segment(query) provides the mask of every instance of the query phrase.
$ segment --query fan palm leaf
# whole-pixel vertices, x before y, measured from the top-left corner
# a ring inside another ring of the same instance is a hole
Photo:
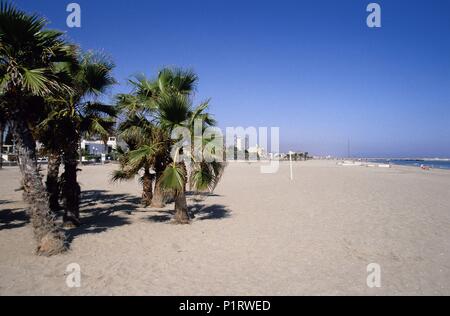
[[[157,114],[159,123],[161,127],[168,130],[172,130],[178,126],[184,126],[189,118],[189,116],[191,109],[191,102],[188,97],[183,95],[177,94],[164,94],[158,98],[157,103],[158,107]]]
[[[153,159],[153,155],[154,155],[159,145],[160,144],[154,144],[150,145],[143,145],[141,146],[137,149],[129,152],[128,155],[128,161],[127,165],[129,165],[131,169],[139,169],[139,167],[142,167]]]
[[[179,164],[173,163],[168,165],[164,171],[162,177],[160,181],[160,185],[166,190],[171,191],[183,191],[185,186],[186,180],[186,176],[184,168]]]

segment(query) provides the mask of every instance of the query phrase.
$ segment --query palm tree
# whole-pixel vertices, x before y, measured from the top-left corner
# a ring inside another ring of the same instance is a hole
[[[190,222],[190,217],[188,211],[186,195],[186,187],[188,183],[190,188],[198,192],[212,192],[217,185],[223,173],[224,168],[223,157],[220,157],[218,152],[208,153],[212,156],[207,160],[203,159],[199,153],[203,153],[204,148],[214,139],[210,138],[201,138],[200,147],[191,146],[191,152],[184,152],[182,148],[178,148],[176,144],[172,143],[171,149],[173,162],[166,167],[162,175],[159,185],[163,188],[173,193],[175,202],[174,207],[175,215],[174,219],[176,223],[185,224]],[[196,121],[201,120],[202,136],[204,130],[215,123],[211,117],[206,111],[209,105],[209,101],[205,102],[194,108],[191,100],[188,96],[169,93],[161,96],[157,101],[158,121],[162,128],[171,134],[174,129],[178,127],[183,127],[188,130],[192,141],[195,145],[195,137],[200,136],[195,134],[194,126]],[[183,160],[178,159],[183,155]]]
[[[36,144],[32,132],[31,125],[35,124],[35,114],[41,110],[43,98],[57,92],[72,93],[71,89],[60,82],[54,72],[55,65],[65,62],[72,63],[75,57],[75,49],[62,40],[62,33],[44,29],[46,25],[46,20],[36,15],[29,15],[8,4],[1,2],[0,8],[0,85],[1,105],[14,133],[17,140],[20,169],[23,177],[24,197],[30,205],[29,213],[37,242],[37,254],[50,255],[58,253],[65,249],[65,239],[64,235],[54,221],[54,216],[50,210],[48,198],[38,170],[36,159]]]
[[[133,112],[126,120],[119,125],[119,135],[127,144],[130,150],[126,152],[120,151],[120,170],[115,171],[111,180],[115,181],[132,180],[140,171],[144,171],[140,181],[143,185],[142,200],[142,204],[146,206],[152,205],[153,201],[153,189],[154,175],[151,174],[151,170],[155,163],[155,158],[160,150],[164,149],[158,141],[158,130],[153,124],[144,117]]]
[[[47,104],[47,110],[50,111],[45,119],[36,127],[35,132],[36,137],[44,146],[44,151],[48,158],[48,162],[46,182],[46,187],[49,198],[49,204],[51,211],[56,215],[60,208],[59,201],[59,174],[61,163],[62,150],[64,141],[64,128],[65,130],[64,121],[55,114],[61,113],[53,108],[54,105]]]
[[[158,104],[158,100],[163,94],[190,95],[194,90],[198,79],[194,72],[180,69],[172,69],[166,68],[159,72],[157,79],[151,81],[144,76],[138,76],[130,82],[133,88],[132,94],[122,94],[117,97],[118,110],[126,116],[119,128],[120,137],[126,142],[130,151],[122,154],[121,163],[121,168],[113,174],[113,181],[130,180],[142,170],[143,174],[141,181],[143,185],[143,205],[159,208],[164,207],[168,194],[164,192],[159,184],[164,171],[170,160],[170,138],[167,130],[160,127],[154,120]],[[150,173],[150,169],[154,169],[154,175]],[[153,183],[155,183],[153,192]]]
[[[158,107],[158,100],[163,96],[169,94],[183,96],[188,96],[192,95],[196,88],[198,81],[198,76],[192,71],[179,68],[164,68],[158,74],[157,79],[152,81],[142,76],[136,78],[137,80],[131,82],[135,88],[135,93],[138,98],[143,101],[144,109],[149,110],[154,116]],[[160,184],[163,173],[165,169],[171,160],[170,153],[170,135],[167,130],[158,125],[154,127],[154,134],[157,135],[155,142],[164,143],[164,146],[159,146],[159,150],[155,152],[154,158],[155,186],[152,202],[152,206],[158,208],[164,207],[171,193],[164,192]]]
[[[47,187],[52,211],[57,212],[59,207],[60,190],[63,201],[64,211],[64,226],[79,226],[79,197],[81,190],[77,181],[78,147],[82,137],[100,137],[106,143],[113,130],[115,111],[113,107],[96,102],[91,96],[97,97],[109,86],[113,84],[114,80],[110,75],[113,65],[102,55],[90,52],[80,56],[76,64],[64,64],[58,68],[59,76],[76,91],[69,97],[63,94],[46,99],[48,111],[45,117],[37,127],[37,134],[39,139],[44,145],[49,157],[47,177]],[[64,163],[64,171],[59,180],[59,171],[61,163]]]
[[[68,83],[74,89],[74,93],[68,97],[61,95],[49,101],[54,104],[53,110],[40,125],[43,131],[47,130],[56,135],[49,143],[49,148],[53,149],[55,156],[61,154],[64,171],[61,177],[60,184],[64,210],[63,220],[66,227],[71,227],[80,225],[79,214],[79,205],[81,189],[77,181],[79,146],[82,137],[100,137],[106,143],[113,130],[116,112],[114,107],[97,102],[97,98],[106,92],[116,82],[111,74],[115,65],[105,56],[98,53],[89,52],[81,56],[76,66],[72,65],[64,69]],[[59,191],[55,191],[52,195],[57,199]],[[58,171],[56,158],[53,170]],[[51,190],[56,189],[52,186]]]

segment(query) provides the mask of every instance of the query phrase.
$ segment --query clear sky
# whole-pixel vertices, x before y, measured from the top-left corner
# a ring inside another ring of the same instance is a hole
[[[66,31],[69,37],[84,49],[101,49],[112,55],[117,67],[115,74],[121,85],[116,87],[112,93],[129,91],[125,81],[133,74],[142,73],[153,75],[164,66],[177,66],[191,68],[199,74],[200,79],[196,99],[212,98],[212,110],[221,126],[280,126],[281,150],[303,150],[315,154],[346,155],[347,141],[351,140],[352,155],[394,157],[450,157],[450,0],[393,0],[385,1],[337,0],[279,1],[245,0],[130,0],[126,1],[78,0],[82,10],[82,28],[73,30],[66,26],[66,6],[73,1],[57,0],[15,0],[16,4],[22,9],[43,14],[52,22],[50,27]],[[366,24],[366,6],[371,2],[380,3],[382,11],[382,28],[370,30]]]

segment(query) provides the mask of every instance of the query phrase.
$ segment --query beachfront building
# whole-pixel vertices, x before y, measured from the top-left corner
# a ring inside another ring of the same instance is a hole
[[[257,145],[249,148],[249,142],[247,137],[243,138],[235,136],[233,144],[227,147],[225,141],[225,146],[227,153],[227,159],[237,161],[246,161],[261,157],[264,152],[264,149]]]
[[[8,163],[17,161],[17,157],[16,144],[14,137],[12,136],[11,129],[7,127],[3,127],[3,130],[0,130],[0,157],[2,162]]]
[[[247,150],[251,158],[252,156],[255,157],[256,157],[259,159],[267,159],[267,154],[264,148],[258,145],[250,147],[248,150]]]
[[[244,138],[240,137],[235,137],[234,142],[234,149],[236,153],[237,158],[234,159],[241,160],[251,160],[255,158],[259,159],[267,159],[268,157],[266,150],[261,146],[257,144],[250,144],[250,138],[248,135]]]
[[[250,147],[250,138],[247,134],[244,138],[236,136],[234,140],[234,144],[235,148],[239,151],[248,151]]]
[[[106,143],[102,140],[89,140],[83,139],[81,142],[81,148],[86,154],[93,155],[106,155],[110,154],[118,148],[118,142],[116,137],[109,137],[107,142]]]
[[[17,161],[17,157],[15,145],[3,145],[1,149],[1,158],[3,162],[13,162]]]
[[[270,153],[268,154],[270,159],[273,160],[288,160],[292,159],[294,161],[299,161],[308,160],[312,159],[308,152],[292,152],[288,153]]]
[[[243,151],[245,150],[244,145],[243,139],[240,137],[236,137],[235,140],[235,147],[237,150],[238,151]]]

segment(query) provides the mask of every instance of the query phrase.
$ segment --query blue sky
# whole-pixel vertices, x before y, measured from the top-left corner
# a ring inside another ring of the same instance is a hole
[[[163,66],[179,66],[193,69],[199,74],[200,80],[196,97],[198,101],[212,97],[212,111],[223,128],[227,126],[280,126],[281,150],[304,150],[316,154],[344,155],[347,151],[347,140],[351,139],[351,153],[356,156],[405,157],[409,156],[450,157],[450,0],[421,1],[401,0],[377,1],[382,7],[382,29],[369,29],[366,24],[366,5],[373,1],[349,0],[270,1],[252,0],[186,0],[178,1],[148,0],[111,1],[101,0],[79,0],[82,10],[82,28],[73,30],[66,26],[66,5],[73,1],[57,0],[15,0],[20,8],[45,15],[51,22],[50,27],[66,31],[68,36],[84,49],[104,50],[112,56],[117,66],[115,74],[121,85],[116,87],[112,93],[129,91],[126,82],[131,75],[141,73],[153,75]]]

